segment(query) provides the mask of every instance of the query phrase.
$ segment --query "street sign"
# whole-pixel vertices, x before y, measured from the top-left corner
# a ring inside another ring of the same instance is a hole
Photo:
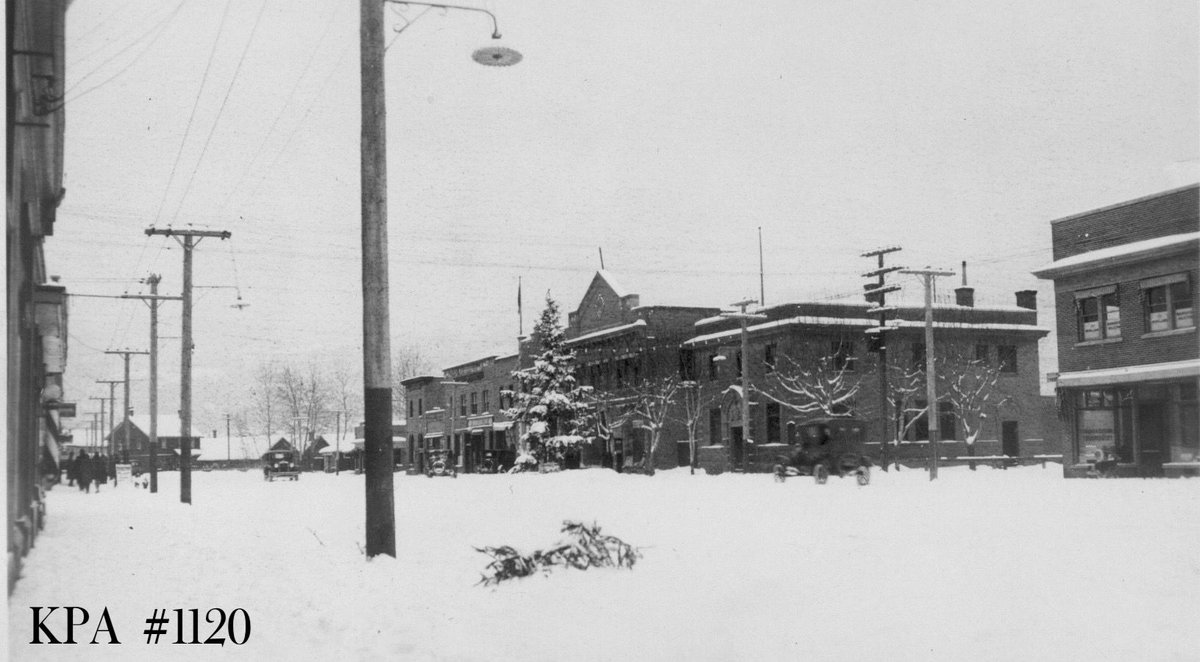
[[[55,410],[59,413],[59,417],[72,418],[76,416],[76,403],[55,402],[53,403],[45,403],[44,408]]]

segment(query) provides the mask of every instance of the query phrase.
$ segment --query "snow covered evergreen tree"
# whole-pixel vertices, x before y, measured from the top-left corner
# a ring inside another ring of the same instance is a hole
[[[558,304],[547,294],[545,307],[533,329],[533,336],[538,351],[534,358],[533,366],[513,373],[519,387],[514,394],[515,406],[506,412],[513,420],[525,425],[520,444],[540,462],[557,460],[567,449],[576,448],[583,440],[581,433],[586,425],[588,406],[584,400],[589,388],[578,386],[574,373],[575,354],[565,346],[565,335],[561,324]]]

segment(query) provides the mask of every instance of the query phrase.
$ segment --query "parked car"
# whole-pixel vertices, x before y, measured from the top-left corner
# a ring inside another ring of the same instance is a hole
[[[871,459],[865,454],[864,445],[865,424],[855,419],[843,418],[821,418],[808,421],[798,427],[800,438],[799,446],[788,454],[780,457],[774,472],[777,481],[784,482],[788,476],[811,475],[818,484],[825,484],[831,474],[841,476],[854,475],[859,485],[868,485],[870,478]]]
[[[448,449],[431,449],[426,452],[425,473],[427,477],[442,476],[457,477],[457,470],[450,452]]]

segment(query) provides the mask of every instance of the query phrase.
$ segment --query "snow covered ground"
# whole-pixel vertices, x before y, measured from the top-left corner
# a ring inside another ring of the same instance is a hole
[[[13,659],[592,660],[1083,660],[1199,660],[1200,568],[1200,480],[1063,480],[1058,465],[1005,470],[944,468],[933,483],[922,470],[876,473],[867,488],[834,477],[825,487],[800,477],[779,485],[764,475],[691,476],[683,469],[646,477],[591,470],[545,475],[461,476],[455,480],[396,475],[398,558],[363,559],[363,476],[306,474],[297,482],[265,483],[257,472],[201,472],[194,475],[194,506],[178,504],[177,474],[164,474],[159,495],[125,486],[89,495],[61,485],[49,493],[49,522],[9,603],[9,648]],[[556,542],[563,519],[584,520],[641,548],[644,556],[632,570],[564,570],[486,588],[475,585],[488,559],[472,546],[509,544],[528,551]],[[158,644],[147,644],[143,630],[154,609],[245,608],[253,622],[249,641],[242,646],[174,645],[174,624]],[[93,618],[77,637],[90,641],[100,609],[107,606],[121,645],[32,646],[32,606],[73,605],[87,607]]]

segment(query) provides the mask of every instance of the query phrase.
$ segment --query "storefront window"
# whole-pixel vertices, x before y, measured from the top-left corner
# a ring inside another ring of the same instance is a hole
[[[1086,462],[1102,459],[1107,455],[1114,455],[1119,461],[1129,462],[1133,461],[1132,442],[1132,394],[1126,389],[1099,389],[1080,392],[1076,424],[1077,436],[1077,461]]]

